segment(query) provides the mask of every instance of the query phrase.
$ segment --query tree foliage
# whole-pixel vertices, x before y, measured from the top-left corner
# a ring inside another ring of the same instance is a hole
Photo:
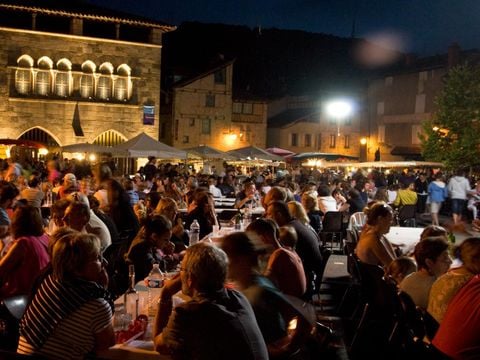
[[[480,121],[479,117],[480,109],[480,67],[467,65],[462,65],[451,69],[445,79],[443,90],[436,99],[437,110],[432,119],[423,123],[423,133],[420,137],[422,145],[422,154],[426,160],[443,162],[447,168],[452,169],[472,167],[480,165]]]

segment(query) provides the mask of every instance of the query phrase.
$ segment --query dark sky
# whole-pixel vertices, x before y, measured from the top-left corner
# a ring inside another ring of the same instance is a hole
[[[294,29],[330,34],[346,37],[351,35],[353,19],[356,18],[356,36],[366,38],[404,52],[414,52],[420,55],[427,55],[446,52],[448,46],[453,42],[458,42],[462,49],[480,48],[480,0],[474,0],[166,0],[88,0],[98,5],[132,13],[163,21],[173,25],[178,25],[185,21],[198,21],[208,23],[220,23],[261,27],[265,28]]]

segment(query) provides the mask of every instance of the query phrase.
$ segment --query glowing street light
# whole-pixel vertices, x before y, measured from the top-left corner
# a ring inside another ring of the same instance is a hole
[[[344,100],[334,100],[327,103],[326,108],[325,108],[328,115],[336,119],[337,123],[337,136],[340,136],[340,121],[345,119],[351,115],[352,111],[352,105],[350,101]]]

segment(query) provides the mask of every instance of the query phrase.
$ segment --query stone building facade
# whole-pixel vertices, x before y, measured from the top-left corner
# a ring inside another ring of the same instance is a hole
[[[267,105],[264,101],[253,100],[243,97],[234,98],[232,91],[232,78],[234,61],[226,61],[205,71],[198,75],[175,83],[165,96],[169,98],[168,105],[163,105],[160,135],[160,140],[165,142],[177,148],[191,148],[200,145],[207,145],[225,151],[250,146],[266,147],[266,124]]]
[[[52,147],[85,142],[95,142],[110,146],[129,139],[142,132],[158,139],[160,94],[161,40],[163,32],[173,30],[171,26],[139,19],[120,17],[116,13],[101,14],[93,7],[71,9],[17,7],[0,1],[0,43],[0,118],[1,138],[35,140]],[[59,27],[49,28],[46,24],[56,23]],[[18,20],[11,21],[10,17]]]

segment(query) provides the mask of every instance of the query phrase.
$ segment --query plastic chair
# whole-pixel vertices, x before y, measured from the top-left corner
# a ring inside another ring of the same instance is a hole
[[[325,214],[322,222],[323,228],[320,233],[320,237],[322,242],[322,247],[329,248],[332,252],[335,250],[341,252],[342,250],[343,228],[343,212],[330,211]]]

